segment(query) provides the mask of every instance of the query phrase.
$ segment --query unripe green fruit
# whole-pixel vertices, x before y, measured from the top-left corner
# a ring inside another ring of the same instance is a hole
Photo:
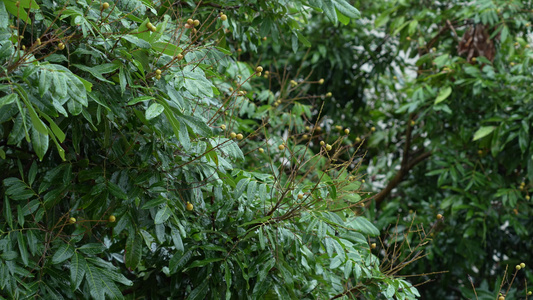
[[[59,50],[63,50],[65,47],[65,45],[61,42],[60,42],[57,47],[58,47]]]

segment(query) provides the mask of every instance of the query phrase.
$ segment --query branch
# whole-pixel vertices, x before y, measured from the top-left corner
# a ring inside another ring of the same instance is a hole
[[[402,166],[398,172],[394,177],[387,185],[384,189],[374,196],[370,198],[376,202],[376,207],[379,207],[380,205],[395,187],[397,187],[402,181],[405,175],[407,175],[410,170],[419,163],[428,158],[433,154],[428,151],[421,154],[408,162],[404,162],[402,159]]]

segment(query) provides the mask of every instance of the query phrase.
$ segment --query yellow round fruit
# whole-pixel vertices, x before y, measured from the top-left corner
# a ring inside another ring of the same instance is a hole
[[[341,131],[342,131],[342,126],[337,125],[335,126],[336,130]]]
[[[24,52],[26,50],[26,46],[24,45],[23,44],[21,48]]]
[[[182,60],[184,56],[182,54],[178,54],[177,57],[178,60]]]
[[[278,149],[282,151],[283,150],[285,149],[285,146],[282,144],[278,146]]]
[[[69,218],[68,222],[69,224],[73,224],[76,223],[76,218],[72,217],[70,218]]]
[[[102,9],[104,9],[104,10],[109,8],[109,6],[110,6],[108,2],[104,2],[102,5]]]
[[[520,270],[521,268],[521,266],[520,265],[516,265],[515,268],[516,270]]]
[[[156,75],[156,77],[154,77],[158,80],[161,79],[161,75]]]
[[[361,183],[365,183],[366,182],[363,178],[361,181]]]
[[[505,297],[503,296],[501,296],[497,299],[500,300],[505,300]]]
[[[372,243],[371,245],[371,249],[375,249],[377,245],[375,244],[377,243]]]
[[[233,138],[231,139],[236,138],[237,134],[235,132],[231,132],[230,135],[230,137]]]
[[[320,145],[323,146],[325,145],[325,142],[324,141],[320,141]]]
[[[331,151],[332,150],[332,146],[328,144],[326,146],[326,150],[329,151]]]
[[[154,72],[158,75],[161,75],[162,71],[159,69],[158,69]]]
[[[530,199],[531,199],[529,195],[526,195],[525,198],[528,202]]]
[[[65,47],[64,43],[60,42],[57,47],[58,47],[59,50],[63,50]]]
[[[264,149],[262,148],[258,148],[258,150],[260,153],[264,153]]]
[[[188,25],[193,25],[194,24],[194,20],[193,19],[189,19],[186,21]]]
[[[371,127],[371,131],[374,132],[376,131],[376,128],[375,127]]]
[[[348,135],[350,132],[350,130],[349,129],[345,129],[344,132],[344,133]]]
[[[300,199],[300,200],[304,198],[304,196],[301,192],[299,195],[298,193],[298,199]]]
[[[356,137],[355,141],[356,143],[360,143],[361,141],[362,140],[358,137]]]
[[[324,79],[322,77],[318,82],[319,84],[323,84],[324,83]]]
[[[442,214],[438,214],[436,217],[438,218],[436,219],[440,219],[439,220],[443,218]]]
[[[242,140],[243,139],[243,135],[239,133],[239,134],[236,135],[236,136],[238,140]]]
[[[192,211],[194,208],[193,204],[189,202],[187,202],[186,207],[186,208],[188,211]]]
[[[304,134],[303,137],[303,139],[307,139],[310,137],[306,134]]]
[[[193,26],[197,26],[200,25],[200,21],[196,19],[196,20],[193,21]]]
[[[41,41],[40,38],[37,38],[36,41],[37,45],[41,45]]]
[[[520,266],[522,269],[526,267],[525,263],[521,262],[523,263],[520,263]]]
[[[263,67],[261,66],[257,66],[255,70],[257,74],[258,73],[259,73],[263,71]]]
[[[532,291],[528,291],[527,295],[529,296],[532,295],[533,292]]]
[[[332,93],[330,92],[328,92],[328,94],[327,92],[325,96],[328,97],[332,97]]]
[[[226,128],[226,125],[224,124],[223,124],[219,127],[223,130],[227,129]]]
[[[114,215],[110,215],[108,219],[108,221],[112,223],[116,221],[116,217]]]
[[[309,126],[305,126],[305,130],[308,131],[310,130],[310,127]]]
[[[411,120],[410,125],[413,126],[417,123],[413,120]]]
[[[262,40],[265,41],[267,40],[267,37],[263,37]]]
[[[220,18],[222,21],[226,21],[227,19],[227,15],[223,14],[220,16]]]

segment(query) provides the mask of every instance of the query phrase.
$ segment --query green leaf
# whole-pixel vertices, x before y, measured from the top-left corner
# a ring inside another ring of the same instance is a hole
[[[164,107],[161,105],[157,103],[152,103],[146,111],[146,112],[145,116],[147,120],[150,120],[158,116],[164,111]]]
[[[106,248],[103,244],[97,243],[87,243],[89,244],[85,244],[78,248],[78,250],[86,254],[92,254],[90,255],[98,254],[102,253]]]
[[[71,261],[70,262],[70,277],[71,287],[72,291],[76,290],[80,285],[82,281],[85,274],[85,270],[84,265],[86,264],[85,260],[81,254],[77,253],[75,253],[72,257]]]
[[[171,43],[155,42],[152,46],[153,49],[157,51],[173,57],[174,57],[183,52],[183,50],[179,47]]]
[[[379,230],[369,221],[365,218],[361,216],[358,216],[351,221],[350,224],[352,228],[364,234],[366,234],[372,236],[376,236],[380,234]]]
[[[9,23],[8,24],[9,19],[6,8],[5,7],[4,2],[0,2],[0,27],[1,29],[5,29],[7,28]]]
[[[85,260],[85,265],[84,263],[83,267],[85,271],[85,277],[88,283],[89,287],[90,293],[94,298],[99,299],[104,299],[102,285],[103,278],[96,266],[89,264],[87,260]]]
[[[156,99],[152,96],[140,96],[142,97],[138,97],[131,100],[126,104],[130,105],[133,105],[138,103],[141,102]]]
[[[299,41],[307,47],[311,47],[312,46],[308,39],[303,35],[299,32],[296,32],[297,36]]]
[[[345,0],[334,0],[334,5],[336,9],[344,15],[350,18],[355,19],[360,17],[360,12],[354,7]]]
[[[337,15],[335,9],[335,5],[333,1],[334,0],[323,0],[322,8],[327,17],[334,23],[336,24],[337,22]]]
[[[142,254],[142,239],[137,233],[133,233],[128,236],[126,243],[125,256],[125,263],[127,267],[133,270],[137,268],[141,260]]]
[[[493,132],[496,128],[496,126],[481,126],[474,134],[473,141],[475,141],[484,137],[488,135]]]
[[[121,38],[143,49],[149,49],[152,47],[150,43],[144,40],[131,35],[122,35]]]
[[[111,194],[116,197],[120,199],[125,200],[128,198],[127,194],[123,192],[123,190],[116,184],[110,181],[108,181],[107,184],[108,189]]]
[[[1,98],[0,99],[0,108],[5,105],[8,105],[18,100],[18,94],[14,93],[10,94]]]
[[[19,250],[20,255],[23,263],[25,266],[28,266],[28,251],[26,245],[25,237],[23,233],[22,235],[22,232],[18,232],[17,237],[17,242]]]
[[[452,92],[452,88],[448,86],[440,90],[438,95],[434,103],[435,105],[438,104],[446,99],[450,96]]]
[[[196,261],[192,262],[191,264],[187,266],[187,269],[191,269],[197,267],[201,267],[215,262],[224,260],[224,258],[209,258],[204,260]]]
[[[52,264],[58,264],[72,257],[75,253],[73,247],[68,244],[63,243],[56,251],[53,256],[52,259]]]
[[[32,137],[31,139],[33,148],[38,157],[40,161],[42,161],[47,150],[49,145],[49,138],[47,134],[43,134],[37,130],[36,131],[35,126],[32,131]]]
[[[207,294],[209,289],[208,290],[209,284],[208,286],[209,280],[207,279],[205,280],[203,280],[201,284],[192,290],[192,291],[187,299],[192,300],[198,300],[207,299],[205,298]]]
[[[154,219],[154,223],[157,224],[161,224],[165,222],[170,216],[171,214],[170,207],[167,205],[165,205],[165,206],[158,210],[158,211]]]

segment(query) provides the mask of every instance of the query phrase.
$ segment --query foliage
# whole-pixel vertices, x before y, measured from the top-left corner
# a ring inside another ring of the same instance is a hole
[[[321,98],[306,92],[313,82],[300,85],[268,88],[259,68],[246,60],[268,34],[274,44],[288,43],[293,52],[310,43],[301,31],[312,11],[324,13],[330,21],[347,24],[360,13],[346,1],[278,1],[258,2],[225,1],[205,3],[131,0],[114,2],[8,0],[0,1],[0,153],[2,214],[0,225],[0,296],[6,298],[147,298],[228,299],[262,298],[303,299],[355,297],[414,299],[419,293],[409,282],[395,276],[401,268],[384,271],[368,240],[380,232],[361,212],[361,182],[357,172],[360,160],[342,133],[318,148],[311,149],[312,139],[305,139],[304,131],[312,137],[319,133],[310,121],[319,113],[309,100]],[[249,56],[239,61],[234,54]],[[292,92],[299,97],[286,97]]]
[[[368,173],[369,189],[378,193],[370,196],[376,208],[379,229],[386,229],[399,222],[398,228],[405,231],[413,225],[413,217],[416,213],[415,225],[428,227],[439,213],[444,215],[441,225],[437,226],[425,263],[413,264],[405,269],[406,274],[427,274],[433,272],[448,271],[443,275],[423,276],[420,281],[435,280],[418,288],[427,299],[473,298],[475,287],[479,299],[496,299],[500,291],[510,298],[524,296],[533,277],[533,273],[528,269],[518,272],[514,287],[507,291],[506,265],[514,266],[522,262],[532,266],[531,257],[526,255],[531,247],[533,172],[533,144],[531,137],[533,111],[532,90],[531,39],[532,5],[525,1],[476,0],[467,3],[460,1],[361,1],[356,6],[364,12],[361,19],[346,26],[333,26],[318,20],[305,28],[313,48],[289,56],[290,50],[264,56],[286,58],[270,61],[276,66],[301,64],[300,74],[314,73],[310,80],[326,79],[324,85],[311,89],[310,93],[331,91],[333,97],[324,101],[324,117],[314,121],[328,133],[335,132],[335,126],[349,127],[351,131],[349,139],[362,141],[362,145],[355,143],[353,150],[360,146],[368,158],[362,169]],[[297,81],[300,75],[294,71],[286,78]],[[277,49],[264,47],[264,51],[276,53]]]

